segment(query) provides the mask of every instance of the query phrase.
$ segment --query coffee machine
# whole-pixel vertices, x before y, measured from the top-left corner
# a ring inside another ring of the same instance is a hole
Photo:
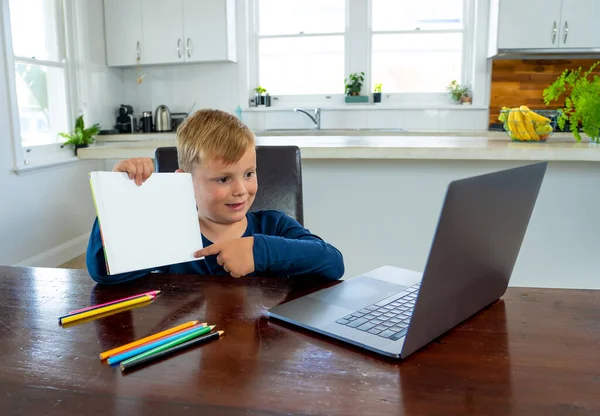
[[[115,129],[120,133],[134,133],[136,128],[136,121],[133,115],[133,109],[131,105],[121,105],[118,111],[119,114],[116,119]]]

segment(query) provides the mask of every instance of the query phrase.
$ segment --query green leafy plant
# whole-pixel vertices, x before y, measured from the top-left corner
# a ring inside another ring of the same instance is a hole
[[[345,95],[349,95],[354,96],[360,95],[362,88],[364,80],[364,71],[359,73],[351,73],[348,78],[344,79],[345,87]]]
[[[267,93],[266,92],[267,90],[261,86],[260,85],[258,86],[254,89],[256,93],[260,95],[261,94]]]
[[[381,93],[382,91],[382,85],[383,84],[379,83],[375,85],[374,90],[375,93]]]
[[[564,100],[564,107],[559,110],[560,114],[557,121],[560,128],[564,129],[567,120],[570,124],[570,129],[577,141],[581,141],[581,136],[579,132],[580,125],[584,133],[588,135],[592,141],[600,143],[600,76],[591,74],[598,65],[600,65],[600,60],[592,65],[583,75],[581,66],[576,70],[567,69],[549,86],[543,92],[543,97],[544,101],[547,106],[553,102],[559,100],[566,92],[567,96]]]
[[[468,86],[459,84],[455,79],[446,88],[452,99],[456,102],[461,102],[464,97],[470,97],[470,89]]]
[[[93,143],[95,136],[99,133],[100,129],[100,125],[97,123],[90,127],[86,129],[84,125],[83,114],[76,119],[74,131],[70,134],[62,132],[58,134],[68,140],[63,143],[63,146],[70,145],[79,146],[83,145],[87,145]]]

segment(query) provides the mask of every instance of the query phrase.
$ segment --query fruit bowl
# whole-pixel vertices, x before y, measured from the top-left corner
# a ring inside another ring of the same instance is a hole
[[[554,110],[539,110],[533,111],[523,105],[519,107],[511,108],[503,107],[498,118],[503,124],[504,130],[511,139],[516,142],[545,142],[554,131],[556,126],[557,112]]]

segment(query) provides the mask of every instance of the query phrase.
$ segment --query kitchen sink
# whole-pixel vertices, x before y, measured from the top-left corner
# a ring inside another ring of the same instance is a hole
[[[301,129],[293,128],[287,129],[267,129],[254,131],[256,136],[275,136],[280,135],[291,136],[295,135],[300,136],[349,135],[347,136],[373,135],[394,135],[405,132],[405,130],[398,128],[366,128],[344,129],[314,129],[310,128],[306,129]]]

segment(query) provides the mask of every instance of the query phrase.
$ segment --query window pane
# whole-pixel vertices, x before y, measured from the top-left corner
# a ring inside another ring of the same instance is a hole
[[[14,55],[18,57],[35,58],[45,60],[60,61],[58,43],[56,15],[57,17],[57,7],[56,0],[9,0],[10,16],[13,47]]]
[[[261,39],[259,46],[259,79],[260,85],[273,95],[282,94],[327,94],[344,92],[344,36],[325,36],[323,37],[284,38]]]
[[[16,87],[22,143],[23,146],[30,146],[53,143],[64,140],[56,135],[60,132],[70,132],[67,123],[67,105],[64,69],[37,65],[26,64],[17,62],[15,65]]]
[[[422,30],[443,29],[462,29],[463,11],[463,0],[372,0],[372,31],[413,30],[418,28]]]
[[[345,0],[259,0],[259,34],[264,35],[294,34],[305,33],[345,33]]]
[[[395,34],[373,35],[372,80],[373,86],[377,83],[383,83],[383,92],[443,92],[448,84],[455,79],[461,81],[462,34],[430,34],[423,33],[419,34]]]

